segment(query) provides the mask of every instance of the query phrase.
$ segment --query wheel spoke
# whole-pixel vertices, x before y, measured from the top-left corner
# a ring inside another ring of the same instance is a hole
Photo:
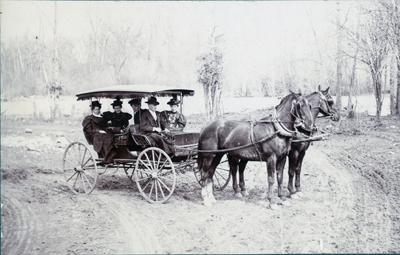
[[[143,173],[147,175],[151,173],[151,171],[147,171],[146,169],[138,169],[135,171],[138,171],[138,173]]]
[[[85,148],[84,154],[82,158],[81,164],[83,165],[83,162],[86,156],[87,148]]]
[[[73,175],[69,178],[67,180],[68,183],[78,172],[77,172],[73,169],[75,171]],[[71,170],[72,170],[72,169],[71,168]]]
[[[149,198],[151,199],[152,192],[154,187],[154,181],[153,180],[150,182],[148,182],[152,184],[151,187],[149,194]]]
[[[173,179],[174,178],[169,179],[164,176],[158,176],[159,179],[164,179],[166,181],[171,181],[172,183]]]
[[[93,188],[92,184],[90,182],[85,173],[82,174],[84,178],[88,184],[91,190]]]
[[[144,191],[151,182],[152,179],[149,177],[150,179],[146,184],[144,188],[142,190]]]
[[[75,186],[80,175],[80,174],[81,173],[77,172],[78,173],[76,177],[73,185],[72,188],[75,189]]]
[[[152,172],[153,168],[151,162],[146,152],[145,154],[147,161],[151,167],[150,171],[151,170]],[[142,160],[141,160],[143,163],[144,164],[147,166]]]
[[[80,165],[78,160],[77,162],[76,159],[76,154],[74,152],[70,152],[70,151],[69,149],[67,154],[75,161],[74,163],[70,162],[74,165]],[[71,146],[71,150],[75,150],[72,148]]]
[[[139,182],[150,179],[152,178],[148,176],[146,177],[145,177],[141,179],[138,180]]]
[[[154,179],[155,189],[155,196],[157,202],[158,200],[158,186],[157,179]]]
[[[139,160],[142,165],[145,166],[151,173],[153,171],[152,168],[149,167],[147,163],[146,165],[145,161],[144,163],[143,160],[139,159],[141,160]]]
[[[83,164],[82,165],[82,169],[91,159],[92,161],[92,157],[91,157]]]
[[[166,160],[164,161],[162,166],[159,168],[158,167],[158,172],[162,172],[161,171],[165,166],[168,162],[169,164],[168,159],[164,159]]]
[[[154,152],[156,151],[152,150],[152,156],[153,162],[153,166],[156,167],[155,159],[155,157]],[[156,168],[156,169],[157,169],[158,168]]]
[[[162,195],[165,200],[165,195],[162,189],[162,187],[159,180],[156,180],[157,184],[159,187]]]
[[[86,188],[86,187],[83,176],[83,172],[80,173],[82,185],[84,193],[87,193]]]
[[[161,169],[159,167],[161,160],[162,156],[161,152],[158,157],[158,159],[157,163],[155,167],[157,168],[155,169]]]
[[[157,180],[162,184],[163,184],[164,187],[170,192],[171,192],[170,188],[163,182],[161,180]]]
[[[66,158],[65,157],[64,162],[67,161],[71,164],[71,165],[76,166],[76,163],[75,163],[70,160]]]

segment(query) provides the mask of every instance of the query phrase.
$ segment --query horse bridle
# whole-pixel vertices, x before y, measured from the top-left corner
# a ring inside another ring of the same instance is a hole
[[[318,108],[320,112],[322,112],[325,116],[323,117],[333,117],[333,113],[330,106],[329,105],[328,100],[333,102],[333,100],[330,96],[329,94],[327,95],[331,98],[327,99],[326,97],[322,92],[318,92],[320,93],[320,96],[319,105],[315,107],[312,107],[312,109]],[[325,111],[321,106],[321,99],[322,97],[322,101],[326,104],[325,105],[328,110],[328,112]]]
[[[305,121],[301,118],[299,113],[298,112],[297,107],[292,107],[290,114],[295,118],[294,125],[295,130],[296,132],[298,128],[302,129],[304,131],[308,132],[312,134],[313,132],[313,130],[310,130],[305,127]]]

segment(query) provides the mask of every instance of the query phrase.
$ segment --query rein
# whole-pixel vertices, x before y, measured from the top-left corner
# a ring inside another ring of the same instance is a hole
[[[208,153],[224,153],[240,149],[246,148],[252,146],[254,146],[254,143],[249,143],[251,144],[248,144],[232,148],[228,149],[216,150],[197,150],[185,148],[179,148],[179,150],[184,150],[197,152]],[[279,132],[277,130],[276,132],[269,136],[255,143],[261,143],[271,139],[275,138]]]

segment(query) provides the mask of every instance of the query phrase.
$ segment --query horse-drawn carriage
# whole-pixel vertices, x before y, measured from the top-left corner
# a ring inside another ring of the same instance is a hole
[[[63,160],[63,169],[66,182],[71,191],[76,194],[90,194],[94,189],[100,174],[112,168],[117,169],[122,168],[130,180],[136,184],[142,196],[151,203],[164,203],[170,198],[174,191],[176,184],[177,174],[187,170],[193,170],[196,178],[200,182],[200,176],[196,166],[199,132],[173,131],[167,134],[174,149],[174,153],[169,155],[160,148],[152,146],[148,136],[140,132],[139,126],[131,126],[122,132],[112,136],[113,153],[111,160],[104,161],[105,156],[99,159],[91,147],[86,142],[73,142],[65,149]],[[194,90],[178,88],[165,89],[165,87],[148,85],[121,85],[87,91],[76,95],[78,100],[90,100],[94,98],[123,99],[142,98],[154,96],[159,97],[172,97],[179,98],[182,103],[185,96],[194,96]],[[228,185],[230,177],[229,168],[223,160],[216,171],[213,180],[215,190],[221,190]],[[99,170],[104,167],[103,172]]]

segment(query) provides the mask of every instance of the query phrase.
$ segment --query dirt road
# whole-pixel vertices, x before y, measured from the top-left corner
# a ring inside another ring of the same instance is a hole
[[[153,205],[145,201],[123,172],[108,172],[102,175],[94,192],[88,196],[77,196],[70,193],[64,182],[61,170],[62,149],[52,150],[30,151],[23,147],[3,144],[3,135],[11,137],[24,136],[23,132],[12,135],[2,126],[1,166],[2,236],[1,253],[6,254],[87,254],[182,253],[400,253],[400,247],[400,170],[397,163],[400,150],[395,134],[385,153],[367,154],[374,149],[370,144],[379,144],[380,137],[353,137],[338,135],[327,141],[315,142],[308,151],[303,165],[302,178],[303,197],[289,200],[291,206],[280,206],[278,210],[271,210],[265,200],[260,198],[267,188],[265,164],[256,162],[248,164],[245,176],[250,196],[239,199],[234,197],[231,184],[224,190],[215,194],[218,203],[212,207],[202,206],[201,191],[191,171],[179,176],[176,190],[167,204]],[[386,158],[384,166],[380,167],[379,158]],[[284,186],[287,186],[287,173],[285,169]],[[56,137],[48,131],[47,136]]]

